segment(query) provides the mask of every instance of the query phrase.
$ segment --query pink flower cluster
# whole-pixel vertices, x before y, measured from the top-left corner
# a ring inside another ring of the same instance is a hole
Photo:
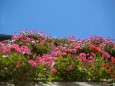
[[[21,53],[26,54],[30,54],[31,51],[30,50],[27,46],[24,45],[20,47],[20,49]]]
[[[51,71],[54,73],[58,72],[56,68],[53,67],[52,66]]]
[[[66,71],[71,71],[72,69],[72,65],[70,65],[66,67]]]
[[[52,55],[44,54],[40,59],[39,57],[40,63],[41,64],[43,64],[48,66],[53,64],[54,60],[54,57],[50,56]]]
[[[79,58],[80,56],[80,61],[83,62],[87,61],[86,60],[86,54],[84,53],[80,53]]]
[[[31,66],[36,68],[38,66],[36,62],[34,60],[30,60],[27,62],[31,65],[33,65]]]
[[[34,34],[32,33],[26,32],[19,35],[14,35],[12,38],[13,41],[14,39],[14,43],[8,45],[7,41],[4,43],[0,42],[0,53],[5,54],[10,54],[13,52],[17,52],[23,54],[27,54],[30,58],[28,61],[28,65],[29,63],[32,67],[36,68],[40,65],[41,65],[47,68],[50,68],[50,71],[54,73],[58,72],[58,68],[56,65],[56,64],[60,64],[61,60],[64,64],[64,60],[66,63],[68,60],[68,63],[64,65],[66,72],[71,71],[74,67],[76,65],[72,65],[70,64],[75,64],[73,60],[77,60],[76,59],[81,63],[91,64],[91,65],[95,63],[96,56],[97,57],[105,57],[101,59],[104,60],[110,60],[112,64],[115,64],[115,56],[114,52],[115,48],[115,42],[110,39],[109,38],[105,39],[99,36],[95,36],[91,37],[88,39],[83,39],[85,40],[80,39],[76,39],[74,38],[76,37],[72,36],[67,39],[53,39],[53,37],[51,36],[45,36],[47,35],[43,34],[44,33],[36,34],[33,30]],[[32,57],[34,58],[31,58]],[[73,61],[70,61],[71,60]]]
[[[3,46],[2,49],[2,53],[4,54],[9,53],[13,51],[24,54],[30,54],[31,51],[30,50],[27,46],[24,45],[20,47],[18,44],[11,44],[13,45]]]
[[[106,58],[110,58],[110,54],[108,52],[102,51],[103,56]]]

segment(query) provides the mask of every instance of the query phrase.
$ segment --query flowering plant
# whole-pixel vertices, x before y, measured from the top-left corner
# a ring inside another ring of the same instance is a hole
[[[54,80],[78,81],[85,81],[89,80],[96,81],[100,81],[104,79],[112,79],[114,82],[115,74],[115,43],[112,39],[108,38],[104,38],[97,36],[93,36],[88,39],[77,39],[73,36],[66,38],[58,39],[51,37],[53,36],[48,36],[43,33],[36,33],[35,31],[29,32],[30,31],[26,31],[24,32],[22,31],[18,34],[14,34],[10,40],[7,40],[0,42],[0,80],[11,80],[16,81],[21,80],[25,81],[26,80],[43,80],[47,81]]]

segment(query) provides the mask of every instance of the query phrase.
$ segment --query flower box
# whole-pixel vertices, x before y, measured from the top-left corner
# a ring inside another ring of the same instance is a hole
[[[58,37],[57,39],[52,37],[52,36],[45,35],[44,33],[36,33],[35,31],[31,32],[27,31],[23,32],[22,31],[18,34],[14,34],[10,40],[1,41],[0,44],[0,81],[9,81],[17,82],[21,80],[21,82],[25,82],[29,80],[39,81],[40,80],[47,82],[52,82],[52,84],[54,80],[60,81],[64,81],[81,82],[87,81],[89,78],[92,82],[95,81],[101,82],[101,80],[106,79],[104,80],[112,79],[111,83],[115,83],[115,70],[114,72],[115,66],[115,43],[112,39],[108,38],[104,38],[97,36],[93,36],[88,39],[77,39],[73,36],[72,36],[65,38],[59,39]]]
[[[72,82],[68,81],[70,82],[65,81],[67,82],[62,81],[58,81],[56,82],[49,82],[45,83],[41,82],[19,82],[15,83],[9,82],[2,82],[1,81],[0,86],[109,86],[113,85],[114,86],[115,84],[114,83],[110,84],[106,82]]]

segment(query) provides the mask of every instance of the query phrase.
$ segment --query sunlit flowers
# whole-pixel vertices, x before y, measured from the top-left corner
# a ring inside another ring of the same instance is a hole
[[[99,36],[92,36],[88,39],[76,39],[76,37],[75,36],[71,36],[66,38],[60,38],[62,39],[55,38],[52,36],[47,35],[44,33],[38,33],[35,31],[30,31],[26,30],[25,32],[21,30],[19,34],[14,34],[10,40],[7,40],[0,42],[0,79],[9,79],[9,77],[13,80],[20,78],[23,80],[28,79],[32,79],[36,78],[40,80],[44,80],[48,81],[55,80],[60,80],[81,81],[85,81],[89,79],[93,81],[99,81],[101,80],[110,78],[114,80],[115,74],[114,69],[115,71],[115,43],[112,39],[108,38],[104,38]]]

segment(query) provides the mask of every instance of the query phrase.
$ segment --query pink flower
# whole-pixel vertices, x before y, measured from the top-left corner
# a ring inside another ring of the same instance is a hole
[[[54,58],[50,55],[46,54],[45,54],[41,57],[44,58],[46,60],[50,60]]]
[[[8,47],[12,50],[15,50],[16,52],[20,52],[20,50],[19,45],[15,44],[13,44]]]
[[[89,58],[88,56],[88,61],[92,63],[94,63],[94,59],[91,55]]]
[[[0,42],[0,46],[1,48],[4,44]]]
[[[20,48],[22,53],[25,54],[30,54],[30,50],[27,46],[23,45],[24,46],[20,46],[22,47]]]
[[[17,40],[18,40],[20,39],[24,37],[22,35],[18,35],[18,36],[13,37]]]
[[[61,51],[57,51],[57,55],[60,56],[62,55],[62,52]]]
[[[7,46],[3,47],[2,53],[4,54],[9,52],[10,51],[9,47],[5,47]]]
[[[53,36],[48,36],[49,39],[53,39]]]
[[[59,49],[57,46],[54,50],[54,51],[58,51]]]
[[[94,57],[97,55],[93,52],[91,52],[91,55]]]
[[[27,37],[26,36],[26,41],[29,42],[31,41],[31,38]]]
[[[54,60],[50,60],[45,62],[47,66],[52,65],[54,62]]]
[[[63,52],[62,55],[64,55],[64,56],[68,54],[65,52]]]
[[[45,54],[42,56],[42,60],[44,61],[44,64],[48,66],[52,64],[54,61],[52,56],[47,54]]]
[[[53,51],[51,55],[54,56],[61,56],[62,54],[62,52],[60,51]]]
[[[53,56],[57,56],[57,52],[54,51],[50,54]]]
[[[37,67],[37,63],[33,60],[30,60],[27,62],[31,65],[36,68]]]
[[[85,62],[86,60],[86,54],[84,53],[80,53],[80,61]]]
[[[74,47],[78,50],[82,48],[81,47],[77,45],[77,46]]]
[[[71,56],[72,58],[76,58],[78,56],[76,54],[72,54]]]
[[[75,40],[76,37],[74,36],[69,36],[68,38],[72,40]]]
[[[69,44],[71,45],[77,50],[81,49],[81,47],[76,43],[71,43],[73,44]]]
[[[74,48],[68,48],[64,51],[66,52],[71,53],[76,53],[77,50]]]
[[[52,66],[51,71],[54,73],[58,72],[57,71],[57,69],[53,67]]]
[[[44,61],[41,57],[39,60],[40,65],[41,63],[43,66],[45,62]]]
[[[102,53],[105,58],[110,58],[110,54],[107,52],[103,51]]]
[[[1,42],[5,45],[7,45],[9,41],[7,40],[5,40]]]
[[[72,65],[70,65],[66,67],[66,71],[68,71],[72,70]]]
[[[16,44],[12,44],[11,47],[12,48],[14,49],[19,47],[20,46]]]
[[[75,54],[76,50],[74,49],[69,48],[65,50],[67,51],[65,52],[71,52],[69,53],[74,52]]]

